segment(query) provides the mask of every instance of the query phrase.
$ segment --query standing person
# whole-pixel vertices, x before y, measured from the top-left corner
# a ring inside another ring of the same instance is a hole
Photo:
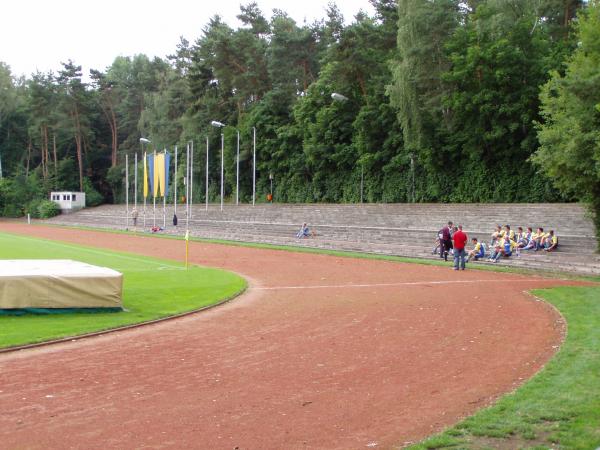
[[[454,246],[454,270],[459,270],[459,258],[460,260],[460,268],[465,271],[465,256],[466,254],[465,247],[468,241],[468,235],[462,231],[462,225],[458,225],[458,230],[453,234]]]
[[[131,216],[132,214],[133,224],[135,228],[137,226],[138,212],[136,208],[135,207],[132,211]]]
[[[440,259],[442,256],[446,262],[447,260],[449,250],[452,246],[452,231],[453,222],[449,221],[447,225],[440,231]]]

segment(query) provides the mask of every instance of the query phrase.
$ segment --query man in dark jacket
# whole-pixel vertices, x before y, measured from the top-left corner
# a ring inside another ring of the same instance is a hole
[[[447,225],[439,231],[440,245],[440,258],[444,258],[446,262],[449,250],[452,246],[451,229],[452,231],[453,222],[449,221]]]

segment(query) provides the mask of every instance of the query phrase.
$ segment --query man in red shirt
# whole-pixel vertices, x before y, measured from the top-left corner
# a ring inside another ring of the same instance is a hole
[[[462,225],[458,225],[458,231],[454,233],[453,237],[454,245],[454,270],[459,270],[459,258],[460,260],[460,268],[465,271],[465,258],[466,254],[465,247],[468,240],[467,234],[462,231]]]

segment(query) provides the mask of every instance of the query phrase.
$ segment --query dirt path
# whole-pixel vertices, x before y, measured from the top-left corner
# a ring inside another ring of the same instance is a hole
[[[558,285],[561,281],[475,271],[455,272],[447,268],[197,243],[191,243],[191,258],[194,263],[233,270],[250,279],[250,291],[227,305],[202,313],[158,324],[83,340],[0,355],[0,447],[9,449],[204,448],[210,449],[389,448],[418,440],[477,410],[530,377],[551,357],[561,340],[563,323],[554,309],[524,293],[525,289]],[[180,241],[0,222],[0,230],[180,260],[185,249]]]

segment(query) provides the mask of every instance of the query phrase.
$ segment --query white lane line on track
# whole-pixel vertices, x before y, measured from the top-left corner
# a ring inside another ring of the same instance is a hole
[[[384,287],[414,286],[433,285],[460,284],[492,283],[519,282],[527,282],[540,281],[540,279],[517,279],[503,280],[491,279],[487,280],[453,280],[431,281],[402,282],[394,283],[382,283],[360,284],[319,285],[295,286],[281,286],[253,287],[252,290],[283,290],[306,289],[349,288],[361,288]]]
[[[185,270],[186,267],[169,264],[163,261],[152,261],[153,257],[139,257],[119,254],[119,251],[115,250],[102,251],[101,249],[97,249],[89,248],[84,245],[73,244],[60,241],[53,241],[47,238],[40,238],[17,235],[10,235],[11,238],[17,238],[28,241],[32,241],[43,242],[44,244],[51,245],[58,247],[63,247],[76,250],[82,252],[99,255],[131,261],[158,266],[158,270]]]

